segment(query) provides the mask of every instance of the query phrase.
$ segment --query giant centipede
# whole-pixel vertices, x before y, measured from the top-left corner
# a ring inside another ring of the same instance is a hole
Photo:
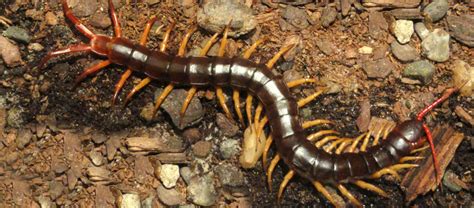
[[[175,86],[191,86],[181,112],[183,114],[199,86],[215,86],[219,101],[227,116],[231,117],[230,112],[225,103],[222,87],[231,87],[234,92],[235,111],[239,119],[243,124],[243,117],[239,104],[239,91],[247,91],[246,108],[249,124],[262,131],[264,125],[268,122],[272,133],[266,141],[263,157],[264,168],[268,167],[267,180],[271,188],[272,173],[277,163],[282,160],[290,169],[280,186],[277,196],[280,202],[284,190],[290,179],[297,175],[309,180],[320,193],[332,204],[337,204],[324,185],[333,186],[355,206],[362,206],[360,202],[347,190],[343,184],[350,183],[383,196],[388,197],[387,193],[376,186],[362,180],[368,178],[377,178],[385,174],[395,174],[399,169],[416,167],[416,164],[407,164],[402,162],[418,158],[408,156],[427,140],[430,144],[436,173],[440,173],[429,128],[422,121],[425,115],[459,89],[450,88],[439,98],[420,112],[415,119],[405,121],[392,128],[386,128],[380,143],[376,137],[373,145],[367,148],[370,132],[353,139],[347,139],[332,135],[336,131],[324,130],[307,136],[305,129],[309,127],[330,122],[322,119],[302,123],[297,110],[323,92],[319,91],[305,99],[298,101],[291,94],[289,88],[316,80],[304,79],[284,83],[281,76],[271,71],[271,69],[280,56],[293,46],[283,47],[266,65],[253,62],[248,59],[257,46],[262,40],[256,41],[244,54],[241,58],[229,58],[223,57],[228,27],[224,31],[218,57],[205,57],[207,52],[218,34],[217,32],[204,48],[199,57],[184,57],[186,45],[196,26],[190,29],[182,41],[177,56],[171,55],[164,52],[170,29],[168,29],[159,51],[151,50],[144,46],[148,35],[156,17],[151,18],[148,22],[139,43],[135,43],[123,37],[120,25],[111,0],[109,0],[109,10],[114,28],[115,37],[96,34],[90,30],[74,15],[65,0],[61,0],[65,17],[74,25],[76,29],[90,40],[89,44],[82,43],[48,53],[39,63],[39,68],[43,67],[50,59],[61,55],[79,52],[91,52],[107,59],[83,71],[76,79],[76,84],[88,76],[111,64],[123,65],[128,67],[115,87],[114,102],[125,82],[133,71],[143,73],[147,77],[128,94],[126,102],[139,90],[153,80],[169,83],[162,94],[157,99],[154,112],[157,110]],[[260,115],[265,108],[265,117],[256,116],[253,124],[250,109],[254,95],[260,103],[255,112]],[[267,165],[267,154],[271,143],[275,144],[277,152],[271,163]],[[323,147],[333,140],[332,147],[337,150],[332,153],[323,149]]]

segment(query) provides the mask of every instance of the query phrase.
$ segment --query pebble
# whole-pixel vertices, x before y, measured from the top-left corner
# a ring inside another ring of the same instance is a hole
[[[359,132],[365,132],[368,130],[369,124],[371,120],[370,103],[369,99],[365,99],[360,102],[360,113],[357,119],[356,118],[356,123],[359,130]]]
[[[433,64],[426,60],[421,60],[408,64],[406,67],[403,71],[403,76],[421,81],[424,85],[430,83],[432,78],[435,71],[435,67]]]
[[[189,184],[187,187],[187,191],[189,199],[195,204],[201,206],[209,206],[213,205],[216,201],[218,195],[215,186],[213,178],[213,174],[207,174],[200,177],[195,177],[191,179]]]
[[[283,81],[286,83],[303,78],[303,75],[299,72],[296,70],[288,70],[283,73]]]
[[[22,28],[15,26],[11,26],[13,27],[9,27],[3,32],[3,36],[4,36],[11,39],[25,43],[29,43],[31,39],[31,37],[28,32],[28,31]]]
[[[230,137],[234,136],[238,133],[239,129],[239,126],[232,120],[228,118],[223,114],[218,112],[216,120],[217,126],[221,129],[219,129],[225,136],[229,136]]]
[[[284,19],[289,23],[295,27],[299,29],[304,29],[308,27],[310,25],[308,20],[309,18],[305,10],[297,7],[291,6],[287,6],[286,8],[281,15],[283,19]]]
[[[396,20],[392,25],[392,29],[394,34],[398,41],[402,44],[408,43],[410,41],[411,37],[414,32],[414,28],[413,21],[409,20]]]
[[[415,30],[417,34],[420,38],[421,39],[423,40],[424,39],[429,35],[430,31],[428,30],[423,22],[417,22],[415,25]]]
[[[447,19],[448,27],[453,38],[462,43],[470,47],[474,47],[474,15],[462,15],[460,16],[448,16]]]
[[[453,65],[452,70],[453,70],[453,74],[454,86],[461,86],[463,83],[464,85],[460,90],[460,94],[464,96],[467,96],[474,97],[474,67],[469,65],[469,64],[461,60],[456,60]]]
[[[170,164],[162,164],[160,170],[160,179],[165,187],[168,188],[172,188],[177,185],[176,184],[177,181],[180,176],[179,170],[179,166],[178,165]]]
[[[43,50],[44,49],[44,45],[43,47],[40,43],[32,43],[28,45],[28,49],[31,50],[38,52]]]
[[[185,197],[175,189],[166,189],[163,185],[159,184],[157,188],[157,195],[160,201],[164,203],[165,205],[170,206],[174,206],[182,204],[184,204],[186,201]]]
[[[461,118],[461,120],[462,120],[469,124],[471,127],[474,126],[474,118],[460,106],[456,106],[455,108],[455,112],[457,116]]]
[[[449,6],[448,4],[448,0],[434,0],[426,6],[423,10],[424,13],[430,18],[432,22],[437,22],[443,18],[446,14],[448,10]]]
[[[373,48],[368,46],[364,46],[360,48],[359,47],[358,51],[360,54],[364,54],[368,55],[373,53]]]
[[[408,44],[403,45],[399,43],[397,42],[399,41],[393,41],[391,44],[391,50],[393,54],[396,58],[402,62],[409,62],[419,59],[419,55],[415,48]]]
[[[39,204],[41,208],[48,208],[55,207],[55,205],[51,200],[49,197],[45,196],[40,196],[36,198],[36,200]]]
[[[222,142],[219,147],[220,153],[223,159],[227,159],[231,158],[236,155],[239,151],[239,141],[237,140],[231,139],[227,139]]]
[[[222,185],[227,186],[231,186],[233,187],[240,186],[244,185],[244,176],[240,169],[234,166],[227,164],[222,164],[218,166],[217,165],[216,170],[217,174]]]
[[[19,149],[24,149],[30,142],[33,136],[33,133],[29,130],[31,129],[26,128],[22,128],[18,133],[15,142],[16,140],[16,144]]]
[[[231,1],[227,0],[225,1],[208,1],[198,10],[197,17],[197,21],[200,27],[204,28],[206,30],[214,33],[217,32],[222,32],[226,25],[230,24],[230,29],[228,35],[232,37],[237,37],[248,33],[254,29],[258,25],[253,13],[252,9],[242,4],[238,3],[238,1]]]
[[[466,183],[459,179],[459,178],[455,173],[450,170],[448,170],[445,174],[442,181],[444,186],[446,186],[450,191],[454,192],[458,192],[462,190],[463,189],[469,190],[469,186]]]
[[[101,144],[103,143],[108,139],[107,135],[103,134],[104,133],[95,132],[90,136],[92,137],[92,141],[96,144]]]
[[[395,68],[388,58],[384,58],[382,59],[375,60],[371,61],[368,61],[363,64],[363,68],[369,78],[384,78],[390,74],[392,70],[396,69]]]
[[[141,207],[140,198],[138,194],[132,193],[127,193],[129,194],[124,194],[122,195],[122,199],[120,204],[120,208],[139,208]]]
[[[317,39],[316,42],[317,47],[321,50],[324,54],[329,56],[335,53],[336,48],[333,43],[334,42],[327,40],[329,39],[322,38],[321,39]]]
[[[75,16],[80,17],[86,17],[91,15],[98,9],[99,5],[98,1],[96,0],[69,0],[69,4]]]
[[[207,141],[200,141],[193,145],[192,149],[195,156],[203,158],[207,157],[210,152],[210,151],[212,147],[212,143]]]
[[[198,128],[188,128],[183,132],[183,136],[189,143],[193,144],[202,139],[202,134]]]
[[[174,125],[180,129],[182,129],[195,123],[199,121],[203,118],[204,114],[203,108],[200,101],[195,96],[191,101],[183,118],[181,118],[180,113],[183,102],[187,96],[187,91],[183,89],[177,89],[179,90],[174,90],[170,93],[161,106],[170,116]],[[158,89],[155,93],[155,99],[161,94],[162,90]]]
[[[147,103],[145,106],[144,105],[140,111],[139,117],[148,122],[151,122],[155,116],[154,108],[154,104],[152,103]]]
[[[370,36],[375,39],[382,39],[385,35],[385,31],[389,30],[388,29],[388,24],[384,17],[382,12],[369,12],[369,16],[368,27]]]
[[[19,65],[23,62],[21,58],[20,50],[19,49],[15,44],[11,43],[8,39],[3,36],[0,35],[0,54],[5,63],[8,67],[14,67]]]
[[[335,21],[337,16],[337,12],[335,8],[330,6],[328,6],[324,8],[321,15],[321,25],[324,27],[328,27]]]
[[[58,19],[56,15],[52,12],[47,12],[45,16],[45,17],[46,24],[53,26],[58,24]]]
[[[12,127],[21,127],[24,122],[22,115],[24,111],[24,109],[18,107],[14,107],[10,109],[9,109],[7,113],[7,125],[11,126]]]
[[[60,197],[62,194],[65,188],[65,185],[64,187],[63,183],[56,181],[51,181],[49,184],[49,194],[51,198],[53,201]]]
[[[100,166],[104,164],[104,158],[102,154],[99,152],[94,150],[92,151],[91,151],[89,156],[92,162],[95,166]]]
[[[97,13],[95,13],[90,19],[90,24],[95,27],[99,28],[104,29],[108,28],[112,24],[111,20],[108,15],[109,14],[99,12]]]
[[[449,43],[450,37],[448,33],[442,29],[434,29],[421,43],[422,47],[423,55],[427,57],[429,59],[436,62],[444,62],[448,60],[449,58],[449,54],[450,50]]]
[[[186,184],[189,184],[191,179],[192,178],[194,174],[192,172],[190,167],[185,166],[185,167],[180,168],[180,174]]]

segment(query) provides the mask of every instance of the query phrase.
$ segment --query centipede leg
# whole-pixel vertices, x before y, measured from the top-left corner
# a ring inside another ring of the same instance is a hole
[[[255,111],[254,124],[256,129],[255,129],[257,132],[259,125],[259,121],[261,114],[263,110],[263,106],[262,103],[259,103]],[[257,133],[258,135],[258,132]]]
[[[295,46],[294,44],[290,44],[290,45],[285,46],[280,49],[266,64],[266,66],[270,69],[271,69],[281,56],[291,49]]]
[[[366,151],[369,141],[370,137],[372,133],[369,129],[369,131],[367,133],[366,137],[364,139],[362,144],[360,148],[360,150],[364,152],[365,151]]]
[[[311,101],[315,99],[324,92],[322,91],[324,90],[320,90],[316,92],[307,97],[302,99],[297,102],[299,108],[300,107],[301,107],[305,105]]]
[[[406,157],[402,157],[399,162],[402,163],[410,161],[414,161],[424,159],[424,157],[418,156],[404,156]]]
[[[306,83],[315,83],[316,81],[315,79],[307,78],[301,78],[303,79],[294,80],[287,83],[288,88],[292,88],[298,86],[299,86]]]
[[[168,43],[171,32],[174,28],[175,26],[175,22],[172,22],[168,27],[164,34],[163,39],[160,45],[160,51],[163,52],[165,51],[167,47],[167,43]]]
[[[249,93],[249,95],[247,95],[246,102],[246,113],[249,124],[249,126],[252,126],[252,110],[251,112],[252,107],[253,95],[252,97]]]
[[[370,133],[366,133],[362,134],[356,138],[350,147],[349,146],[348,152],[353,152],[355,151],[357,146],[360,141],[361,140],[365,137],[370,137]]]
[[[315,133],[308,135],[307,138],[308,140],[313,142],[315,141],[322,136],[327,135],[335,134],[338,135],[339,133],[337,131],[333,130],[322,130],[320,131],[319,131]]]
[[[245,126],[244,119],[243,121],[243,116],[240,107],[240,93],[239,91],[234,89],[233,92],[233,97],[234,107],[236,111],[236,113],[240,122],[242,126]]]
[[[112,100],[112,104],[115,104],[115,102],[121,89],[122,89],[126,81],[130,76],[132,73],[132,69],[130,68],[128,68],[122,75],[119,81],[115,86],[114,94]],[[151,28],[156,21],[157,20],[156,16],[152,16],[148,21],[145,27],[145,29],[140,39],[139,44],[141,45],[145,45],[147,41],[148,36],[151,29]]]
[[[127,95],[124,104],[125,107],[127,104],[133,96],[135,94],[144,87],[152,81],[150,77],[149,79],[148,77],[140,81],[140,83],[134,86],[134,87]]]
[[[307,121],[302,124],[302,126],[305,130],[306,129],[314,126],[326,124],[333,124],[333,122],[329,120],[323,119],[315,119],[317,120]]]
[[[335,136],[328,136],[324,137],[321,141],[320,139],[317,143],[316,141],[315,145],[318,149],[319,148],[323,146],[328,142],[330,141],[339,139],[339,137]]]
[[[313,185],[316,189],[319,192],[332,204],[336,207],[343,207],[339,204],[338,204],[334,198],[324,186],[318,181],[314,181],[313,184]]]
[[[277,200],[280,205],[281,201],[283,193],[284,190],[289,181],[294,177],[295,173],[293,170],[290,170],[284,177],[284,178],[281,184],[280,185],[279,190],[277,196]]]
[[[265,170],[267,166],[267,158],[269,150],[273,141],[273,139],[271,135],[267,138],[265,145],[262,157],[262,161],[263,169]]]
[[[392,166],[384,168],[378,171],[371,175],[371,178],[379,178],[384,175],[386,174],[390,174],[394,176],[397,180],[400,180],[401,178],[399,174],[396,172],[402,169],[413,168],[418,167],[418,165],[416,164],[397,164]]]
[[[182,125],[182,122],[185,114],[188,107],[191,102],[192,99],[197,91],[197,87],[193,87],[195,86],[191,87],[184,102],[180,112],[180,125]]]
[[[108,2],[109,6],[109,10],[112,22],[114,26],[115,36],[116,37],[120,37],[122,36],[122,32],[120,24],[118,20],[112,0],[109,0]]]
[[[65,17],[71,21],[74,25],[76,29],[88,38],[91,39],[96,36],[93,32],[88,29],[78,18],[74,16],[71,9],[69,8],[67,4],[67,0],[61,0],[62,5]]]
[[[111,61],[107,60],[103,61],[102,61],[95,65],[85,70],[75,79],[75,83],[74,86],[77,86],[79,83],[81,81],[89,75],[97,72],[101,69],[111,64]]]
[[[350,202],[357,207],[363,207],[359,200],[356,199],[343,185],[339,184],[337,187],[338,189],[342,194],[344,196],[349,199]]]
[[[258,126],[256,130],[257,136],[258,139],[263,132],[263,130],[268,121],[268,117],[266,116],[265,116],[259,121]]]
[[[353,140],[346,138],[341,138],[333,142],[327,147],[325,149],[326,152],[330,152],[334,149],[339,145],[342,145],[346,143],[349,143]]]
[[[41,69],[49,60],[53,58],[61,55],[79,52],[89,52],[91,51],[91,47],[89,45],[83,44],[76,44],[78,45],[73,45],[66,48],[61,49],[54,51],[49,52],[40,62],[38,65],[38,68]]]
[[[270,191],[272,191],[272,175],[274,170],[276,166],[280,160],[281,159],[279,154],[277,154],[272,160],[267,170],[267,183]]]
[[[388,123],[384,123],[383,125],[376,134],[374,138],[373,145],[374,146],[378,144],[379,142],[379,140],[382,135],[383,138],[383,134],[382,134],[384,131],[384,129],[388,128],[390,124],[391,123],[386,122]]]
[[[155,115],[157,111],[166,98],[171,92],[173,90],[174,86],[173,84],[168,84],[163,91],[156,100],[155,103],[154,109],[153,110],[152,115]]]
[[[376,193],[384,197],[388,197],[388,194],[384,191],[378,187],[376,186],[361,180],[357,180],[353,182],[353,183],[359,187]]]

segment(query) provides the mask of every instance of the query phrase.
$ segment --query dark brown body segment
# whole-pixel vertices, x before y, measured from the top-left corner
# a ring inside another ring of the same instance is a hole
[[[126,65],[136,71],[141,72],[154,79],[170,82],[174,84],[200,86],[206,85],[219,86],[227,86],[246,91],[257,96],[259,100],[264,105],[271,128],[272,136],[281,157],[288,165],[300,175],[312,181],[316,180],[328,183],[337,183],[356,178],[366,177],[380,169],[399,162],[400,158],[409,154],[413,148],[412,143],[416,142],[422,133],[422,122],[415,120],[411,120],[398,125],[381,144],[370,148],[366,152],[354,153],[330,154],[321,149],[316,148],[313,143],[306,139],[298,113],[298,107],[288,88],[279,75],[275,74],[264,65],[258,64],[245,59],[238,58],[176,57],[148,49],[121,38],[117,38],[111,43],[109,58],[113,63]]]

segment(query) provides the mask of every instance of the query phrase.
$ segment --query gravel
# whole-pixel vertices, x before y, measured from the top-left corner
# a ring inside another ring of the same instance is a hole
[[[187,187],[188,196],[191,201],[195,204],[201,206],[210,206],[212,205],[216,202],[218,194],[216,190],[213,178],[213,174],[207,174],[200,177],[195,177],[191,179],[189,184]]]
[[[449,6],[448,4],[448,0],[434,0],[426,6],[423,10],[423,11],[433,22],[437,22],[443,18],[446,14],[448,10]]]
[[[32,38],[29,34],[29,33],[26,29],[15,26],[11,26],[13,27],[9,27],[4,31],[3,32],[3,36],[26,44],[30,42]]]
[[[413,21],[409,20],[396,20],[392,25],[392,29],[394,34],[396,38],[401,44],[405,44],[409,42],[413,33],[414,33],[414,28]]]
[[[393,54],[396,58],[402,62],[409,62],[419,59],[419,55],[415,48],[408,44],[403,45],[399,43],[396,41],[395,41],[391,43],[391,50]]]
[[[332,24],[333,24],[336,19],[337,15],[337,12],[335,8],[330,6],[323,8],[323,10],[321,16],[321,25],[324,27],[328,27]]]
[[[23,63],[20,52],[18,46],[17,46],[11,42],[6,38],[5,37],[0,35],[0,54],[3,60],[8,67],[14,67],[19,65]]]
[[[432,80],[433,75],[435,71],[435,67],[433,64],[426,60],[421,60],[408,64],[406,67],[403,72],[403,76],[421,81],[422,83],[427,84],[431,82]]]
[[[226,140],[225,140],[219,145],[220,155],[221,155],[223,159],[228,159],[233,157],[238,153],[240,148],[238,140],[230,139]]]
[[[423,55],[427,57],[429,59],[436,62],[444,62],[448,60],[449,59],[450,51],[449,43],[450,39],[450,35],[445,31],[442,29],[434,29],[427,37],[423,39],[422,44],[422,51]]]
[[[167,189],[163,186],[160,184],[156,190],[157,190],[157,195],[161,202],[168,206],[174,206],[178,205],[183,204],[187,201],[186,200],[183,194],[178,192],[176,189]]]
[[[167,188],[171,188],[177,185],[176,184],[176,183],[180,176],[179,170],[179,166],[171,164],[165,164],[161,166],[160,171],[160,179],[165,187]]]
[[[363,65],[363,68],[369,78],[384,78],[386,77],[395,69],[393,64],[392,64],[388,58],[384,58],[378,60],[365,62]]]
[[[447,19],[448,27],[453,38],[462,43],[470,47],[474,47],[474,15],[462,15],[460,16],[448,16]]]

